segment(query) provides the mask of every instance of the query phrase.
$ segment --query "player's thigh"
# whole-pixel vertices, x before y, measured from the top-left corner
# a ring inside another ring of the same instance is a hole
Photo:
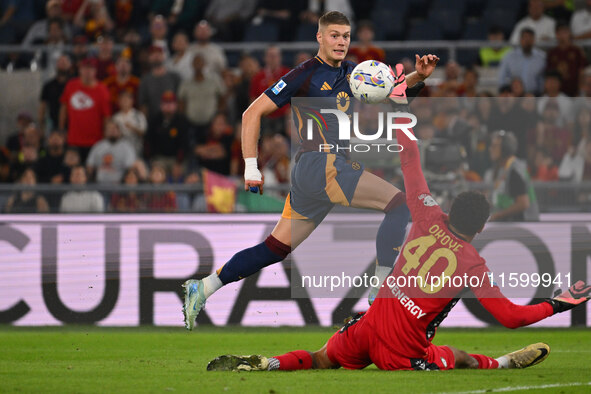
[[[292,251],[314,231],[315,225],[313,221],[309,220],[287,218],[282,216],[271,233],[275,238],[284,244],[291,246]]]
[[[365,170],[362,174],[356,187],[351,206],[361,208],[380,210],[384,210],[387,205],[400,190],[390,183],[379,177]]]
[[[330,360],[327,353],[327,343],[321,349],[317,351],[312,354],[313,360],[313,369],[335,369],[340,367],[340,365]]]

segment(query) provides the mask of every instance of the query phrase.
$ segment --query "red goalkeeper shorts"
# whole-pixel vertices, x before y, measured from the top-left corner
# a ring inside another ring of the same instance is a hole
[[[330,360],[346,369],[362,369],[373,363],[380,369],[385,370],[439,370],[454,369],[455,359],[450,347],[430,345],[426,350],[426,356],[422,358],[405,357],[394,352],[380,340],[377,337],[375,331],[362,317],[355,321],[348,324],[334,334],[327,343],[327,354]]]

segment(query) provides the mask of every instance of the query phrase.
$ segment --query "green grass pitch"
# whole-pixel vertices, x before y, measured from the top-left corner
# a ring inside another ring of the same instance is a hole
[[[321,347],[334,330],[315,328],[197,328],[191,333],[179,328],[107,328],[85,327],[49,328],[20,328],[3,326],[0,330],[0,392],[77,393],[98,393],[139,392],[162,393],[171,392],[214,393],[218,392],[241,393],[331,393],[392,392],[401,393],[472,392],[527,390],[534,392],[591,392],[591,368],[588,363],[591,352],[591,329],[524,329],[513,331],[502,329],[440,329],[435,339],[435,344],[450,344],[469,352],[482,353],[496,357],[539,340],[550,344],[551,354],[545,362],[526,370],[462,370],[439,372],[381,371],[372,366],[360,371],[335,370],[282,372],[206,372],[207,361],[225,353],[275,355],[298,349],[315,350]]]

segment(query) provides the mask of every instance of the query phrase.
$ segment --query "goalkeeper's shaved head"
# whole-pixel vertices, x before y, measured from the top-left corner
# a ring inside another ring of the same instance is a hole
[[[350,22],[346,15],[340,12],[336,11],[329,11],[322,15],[318,20],[319,30],[323,30],[330,25],[341,25],[350,26]]]
[[[469,236],[473,236],[483,229],[483,227],[490,215],[490,205],[486,198],[482,193],[474,191],[467,191],[459,194],[453,201],[449,216],[449,223],[458,231],[462,234]]]

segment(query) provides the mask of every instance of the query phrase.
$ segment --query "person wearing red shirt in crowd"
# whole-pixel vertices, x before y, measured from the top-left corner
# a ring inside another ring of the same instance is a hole
[[[78,11],[78,9],[82,6],[83,0],[61,0],[61,3],[62,15],[65,20],[71,22]]]
[[[537,304],[522,306],[513,303],[502,294],[499,288],[490,278],[490,270],[471,242],[482,231],[490,213],[490,205],[483,194],[475,191],[462,192],[453,201],[449,215],[445,214],[432,196],[421,168],[418,144],[411,128],[396,128],[396,139],[402,148],[399,153],[406,194],[406,199],[413,221],[406,241],[402,247],[393,271],[383,283],[377,297],[366,313],[359,314],[333,335],[321,349],[313,353],[300,349],[276,357],[224,355],[213,360],[207,366],[207,370],[277,370],[332,369],[342,367],[346,369],[362,369],[373,363],[381,370],[447,370],[457,368],[484,369],[513,368],[526,368],[544,361],[550,353],[549,345],[537,343],[495,359],[484,354],[470,354],[450,346],[438,346],[432,343],[439,326],[469,287],[483,307],[487,310],[505,327],[514,328],[529,325],[588,301],[591,288],[579,280],[566,292]],[[402,64],[397,64],[396,87],[403,93],[406,88]],[[409,112],[408,105],[400,103],[393,110]],[[431,280],[439,277],[439,282]]]
[[[103,81],[109,92],[111,106],[113,114],[119,110],[119,97],[122,92],[127,91],[131,93],[134,99],[134,103],[137,103],[137,97],[140,81],[136,76],[132,75],[132,65],[129,57],[121,55],[117,60],[115,64],[115,74],[108,77]]]
[[[282,65],[282,58],[280,48],[276,46],[271,46],[266,49],[264,60],[264,68],[254,75],[250,84],[249,94],[251,102],[261,95],[265,90],[280,80],[282,76],[289,72],[290,69]],[[284,118],[289,112],[290,105],[286,105],[265,117],[261,119],[261,132],[270,134],[283,133],[285,127]]]
[[[350,48],[348,55],[354,58],[354,60],[358,63],[368,60],[376,60],[381,62],[385,62],[385,50],[375,46],[372,42],[375,36],[373,24],[369,21],[366,20],[359,23],[357,30],[357,36],[358,42]]]
[[[579,91],[579,82],[581,73],[587,64],[586,56],[581,48],[572,44],[572,34],[569,25],[565,23],[558,23],[556,29],[557,46],[550,49],[547,54],[547,70],[555,70],[560,74],[562,82],[561,87],[561,91],[565,94],[572,97],[578,95]]]
[[[113,37],[107,34],[105,34],[98,37],[96,41],[98,47],[97,62],[97,79],[102,81],[108,77],[115,74],[115,63],[113,59]]]
[[[61,130],[66,130],[67,121],[67,144],[78,148],[83,163],[91,147],[103,137],[103,122],[111,116],[111,109],[108,90],[103,84],[96,79],[96,58],[86,58],[80,63],[79,70],[80,77],[71,80],[67,83],[60,100],[61,104],[59,120],[59,126]]]

